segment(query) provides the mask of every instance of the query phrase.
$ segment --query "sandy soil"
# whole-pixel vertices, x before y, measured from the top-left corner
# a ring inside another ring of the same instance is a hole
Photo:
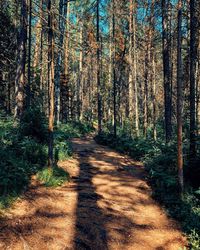
[[[73,146],[75,154],[74,158],[58,164],[71,174],[71,182],[59,188],[45,188],[34,180],[28,192],[25,193],[24,197],[16,202],[13,208],[8,211],[5,216],[0,219],[0,249],[23,250],[27,250],[31,249],[38,250],[90,249],[95,250],[124,250],[128,249],[139,250],[178,250],[186,244],[186,240],[183,236],[177,224],[167,216],[163,209],[151,198],[151,190],[145,180],[145,175],[143,167],[140,163],[134,161],[129,158],[103,146],[97,145],[91,137],[73,140]]]

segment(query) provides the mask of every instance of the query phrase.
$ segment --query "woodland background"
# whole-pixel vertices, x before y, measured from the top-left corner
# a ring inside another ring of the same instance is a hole
[[[59,185],[68,179],[68,175],[55,166],[57,161],[70,156],[71,152],[69,138],[85,134],[93,130],[93,126],[98,127],[97,141],[129,154],[134,158],[144,162],[149,174],[149,179],[154,191],[153,195],[165,206],[170,215],[181,221],[184,231],[190,236],[192,249],[200,249],[200,210],[199,206],[200,184],[200,66],[200,4],[198,0],[164,0],[160,1],[154,0],[143,1],[129,0],[84,0],[80,1],[56,0],[0,0],[0,127],[1,145],[0,182],[1,206],[6,207],[29,183],[31,175],[39,172],[39,177],[49,185]]]

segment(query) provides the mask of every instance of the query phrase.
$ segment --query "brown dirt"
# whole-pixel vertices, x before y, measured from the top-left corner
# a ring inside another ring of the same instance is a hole
[[[75,157],[67,161],[58,163],[71,174],[71,182],[59,188],[45,188],[34,180],[29,190],[25,193],[24,197],[16,202],[13,208],[8,211],[5,217],[0,220],[0,249],[23,250],[27,250],[31,249],[38,250],[90,249],[95,250],[104,250],[108,249],[113,250],[131,249],[136,250],[177,250],[186,244],[186,240],[183,236],[177,224],[173,220],[169,219],[163,210],[151,197],[151,190],[145,180],[145,176],[143,166],[139,163],[106,147],[98,145],[90,137],[73,140],[73,146],[75,153]]]

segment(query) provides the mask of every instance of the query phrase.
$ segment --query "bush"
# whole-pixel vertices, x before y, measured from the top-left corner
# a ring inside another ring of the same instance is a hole
[[[69,141],[57,141],[55,147],[55,160],[58,161],[58,160],[62,161],[67,159],[72,156],[72,151],[71,146]]]
[[[39,172],[38,177],[43,180],[45,185],[50,186],[54,186],[61,185],[64,181],[68,180],[68,174],[55,166],[52,173],[49,173],[45,167],[46,167],[48,156],[48,147],[47,143],[48,139],[47,121],[44,115],[39,108],[33,108],[26,111],[22,117],[20,124],[4,114],[0,114],[0,157],[1,161],[0,164],[0,207],[6,207],[13,200],[24,190],[25,190],[30,182],[31,176]],[[72,155],[71,145],[69,139],[73,137],[79,137],[93,130],[92,125],[76,123],[70,123],[60,126],[54,133],[54,138],[55,160],[64,160]]]
[[[30,164],[22,158],[19,158],[14,151],[10,150],[9,152],[6,148],[6,151],[2,150],[0,150],[1,163],[0,172],[0,195],[5,195],[3,196],[13,193],[17,193],[24,189],[28,183],[29,179],[30,169]]]
[[[47,122],[45,114],[42,112],[41,112],[40,108],[36,107],[35,108],[31,108],[25,111],[21,119],[20,124],[19,130],[21,138],[25,137],[29,137],[33,138],[39,142],[41,143],[45,143],[48,141],[48,137]]]
[[[70,123],[60,125],[58,130],[57,131],[57,135],[55,136],[67,139],[74,137],[80,137],[85,135],[89,133],[94,131],[94,130],[93,126],[88,123],[74,122],[68,122]]]
[[[69,174],[62,169],[57,167],[58,166],[54,166],[52,169],[46,168],[38,172],[37,176],[40,181],[46,186],[51,187],[61,186],[64,182],[69,181]]]

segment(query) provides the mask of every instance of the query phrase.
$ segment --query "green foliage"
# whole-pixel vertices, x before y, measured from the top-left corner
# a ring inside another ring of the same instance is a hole
[[[20,124],[19,130],[22,137],[29,137],[33,138],[39,142],[43,143],[47,142],[48,138],[47,121],[44,113],[42,112],[41,112],[40,108],[36,107],[35,108],[31,108],[25,111],[21,119]]]
[[[13,193],[12,195],[0,196],[0,210],[5,209],[9,207],[13,204],[14,200],[15,202],[17,198],[17,195]]]
[[[151,141],[148,141],[143,138],[137,138],[133,139],[132,137],[122,133],[116,138],[111,134],[107,133],[102,133],[101,135],[97,135],[95,138],[98,142],[105,145],[109,145],[109,146],[114,148],[120,152],[129,154],[132,157],[137,160],[144,160],[144,159],[160,152],[160,150],[158,146],[155,142]]]
[[[27,161],[33,165],[39,166],[43,166],[46,164],[47,154],[47,145],[45,144],[38,143],[35,139],[28,137],[24,137],[23,140],[22,140],[18,142],[18,146],[16,149],[17,152],[21,155],[23,159]]]
[[[37,176],[40,181],[46,186],[48,187],[52,187],[61,186],[64,182],[69,181],[69,174],[62,169],[56,166],[54,166],[53,169],[45,168],[42,170],[38,172]]]
[[[7,81],[12,82],[14,82],[14,76],[16,76],[12,73],[15,72],[16,65],[15,64],[15,59],[16,43],[16,39],[12,38],[16,36],[16,27],[12,21],[12,19],[9,13],[8,12],[7,8],[3,9],[2,6],[2,0],[0,2],[1,3],[0,14],[0,80],[1,78],[0,87],[0,107],[2,110],[9,111],[7,106],[6,104],[7,96],[6,98],[7,85]],[[4,75],[3,80],[2,78],[2,74]]]
[[[30,180],[31,175],[37,172],[37,170],[42,168],[46,164],[47,156],[47,145],[39,143],[36,137],[26,136],[22,136],[21,130],[21,126],[8,117],[1,117],[0,126],[0,134],[1,138],[0,145],[0,156],[1,160],[0,167],[0,196],[9,197],[17,194],[24,190],[27,186]]]
[[[5,114],[0,113],[0,160],[1,158],[0,167],[0,209],[6,207],[24,190],[25,190],[30,182],[31,176],[38,173],[38,178],[47,186],[56,186],[60,185],[69,179],[69,177],[67,173],[61,169],[55,166],[52,173],[49,173],[46,168],[48,153],[48,144],[47,146],[48,135],[47,122],[44,114],[40,111],[39,107],[38,108],[30,109],[25,112],[19,124],[11,118],[6,116]],[[55,130],[54,137],[55,161],[64,160],[70,157],[72,154],[70,138],[75,137],[79,137],[93,131],[93,126],[76,122],[75,123],[61,124],[60,127]]]
[[[55,153],[55,161],[62,160],[60,161],[65,160],[71,156],[72,156],[72,152],[71,147],[70,138],[76,137],[80,137],[85,135],[95,130],[94,129],[90,124],[77,122],[72,122],[65,124],[61,124],[57,130],[56,130],[54,135]]]
[[[61,137],[64,133],[65,139],[68,139],[74,137],[80,137],[85,135],[93,131],[95,131],[94,130],[93,126],[88,123],[74,122],[70,122],[66,124],[61,124],[59,127],[59,132]]]
[[[18,192],[25,187],[28,183],[30,168],[30,166],[28,162],[24,160],[23,159],[22,157],[18,157],[15,152],[11,150],[7,150],[5,151],[1,150],[0,153],[1,160],[0,175],[0,195],[5,195],[9,194],[13,191]]]
[[[190,245],[190,249],[193,250],[199,250],[200,248],[200,238],[198,232],[197,234],[195,230],[192,230],[191,234],[189,235],[189,239],[191,244]]]
[[[70,142],[68,141],[57,141],[55,145],[55,160],[58,161],[58,160],[62,161],[67,159],[72,156],[72,152]]]
[[[180,197],[178,183],[177,158],[176,142],[175,141],[168,145],[160,141],[155,142],[148,139],[140,138],[133,138],[122,131],[120,131],[118,137],[114,138],[112,134],[104,133],[95,137],[96,141],[102,144],[107,145],[121,152],[128,154],[135,159],[143,161],[148,172],[148,180],[151,185],[153,193],[153,197],[159,201],[166,209],[169,215],[178,220],[181,224],[184,231],[188,236],[190,249],[195,250],[200,249],[200,193],[199,189],[195,191],[187,184],[186,187],[186,191],[183,198]],[[185,156],[188,151],[188,144],[185,142],[183,150]],[[188,166],[184,165],[186,171]],[[185,161],[187,163],[186,158]]]

